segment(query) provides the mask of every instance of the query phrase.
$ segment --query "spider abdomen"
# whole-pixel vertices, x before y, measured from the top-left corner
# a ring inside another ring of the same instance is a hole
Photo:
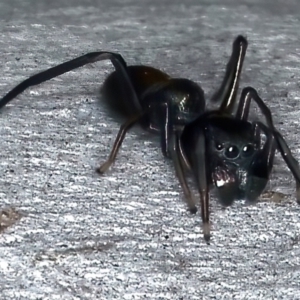
[[[111,110],[118,113],[118,114],[127,118],[139,113],[139,108],[135,104],[131,96],[132,94],[129,90],[128,84],[124,82],[124,78],[120,74],[120,73],[114,70],[107,78],[101,88],[101,92],[103,95],[103,99],[108,105]],[[155,84],[162,84],[167,82],[171,78],[167,74],[155,68],[147,66],[137,65],[135,66],[128,66],[127,69],[129,78],[138,99],[140,99],[147,89],[151,87]]]

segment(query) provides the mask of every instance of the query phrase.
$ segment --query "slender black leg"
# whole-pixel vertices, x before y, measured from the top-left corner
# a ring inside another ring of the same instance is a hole
[[[172,146],[175,147],[176,145],[175,139],[173,142],[175,144],[171,146],[170,144],[170,140],[174,132],[173,133],[174,129],[173,118],[172,120],[173,114],[172,105],[168,104],[169,103],[165,103],[163,104],[164,108],[164,116],[161,125],[162,129],[161,130],[161,148],[162,152],[165,157],[169,157],[170,155],[170,151],[173,151]]]
[[[201,214],[202,219],[203,223],[203,227],[204,239],[208,242],[210,239],[210,232],[209,209],[209,188],[207,180],[206,167],[205,142],[205,138],[203,129],[199,129],[197,134],[198,138],[197,138],[194,150],[193,156],[193,160],[192,164],[194,173],[197,181],[197,184],[200,196]]]
[[[242,91],[238,106],[236,114],[236,118],[240,119],[241,120],[247,121],[248,119],[250,108],[251,101],[253,93],[252,89],[246,88],[245,87]]]
[[[273,122],[272,115],[270,110],[259,96],[257,92],[254,88],[250,87],[245,87],[242,91],[236,115],[236,118],[243,120],[247,120],[248,118],[250,107],[251,102],[253,99],[258,106],[266,119],[267,124],[270,129],[275,130],[275,128]]]
[[[284,160],[291,171],[296,181],[296,191],[297,203],[300,204],[300,172],[299,165],[298,161],[294,158],[287,144],[284,139],[278,131],[276,131],[273,133],[276,139],[278,147]]]
[[[164,121],[161,125],[162,129],[161,130],[161,146],[163,154],[167,157],[171,158],[173,162],[177,176],[184,193],[186,203],[187,203],[189,211],[194,214],[197,212],[196,203],[194,196],[191,192],[187,183],[185,174],[184,167],[179,144],[179,140],[180,130],[176,130],[173,122],[174,118],[173,106],[167,102],[163,104],[165,109],[165,114]]]
[[[246,38],[242,36],[238,36],[233,43],[233,47],[231,56],[229,61],[227,65],[225,75],[222,83],[219,89],[213,96],[211,100],[214,102],[218,102],[221,103],[220,108],[221,111],[227,114],[231,114],[233,110],[235,103],[236,96],[238,88],[240,76],[245,56],[248,43],[247,42]]]
[[[300,171],[299,164],[292,154],[287,144],[282,136],[276,129],[274,126],[272,117],[271,113],[269,109],[264,102],[259,96],[257,92],[254,88],[250,87],[243,88],[241,99],[238,108],[237,112],[236,117],[240,119],[247,119],[249,112],[251,100],[255,101],[258,106],[265,117],[268,126],[268,130],[272,133],[275,139],[277,148],[278,148],[283,158],[293,175],[295,179],[296,183],[296,189],[297,201],[300,205]],[[264,124],[260,124],[260,127],[263,128]]]
[[[177,177],[178,177],[179,181],[184,193],[186,203],[187,203],[190,213],[195,214],[197,211],[195,198],[190,189],[187,183],[183,165],[182,164],[182,160],[180,159],[179,142],[178,134],[174,131],[171,135],[169,142],[169,149],[170,155],[174,164],[175,169]]]
[[[118,152],[121,146],[127,132],[134,124],[140,120],[143,115],[139,115],[131,118],[121,125],[120,129],[116,138],[108,159],[98,168],[95,170],[100,174],[101,174],[105,173],[114,162],[116,158]]]
[[[296,195],[297,203],[300,204],[300,170],[298,161],[295,158],[286,142],[280,133],[274,128],[271,132],[273,135],[276,141],[276,145],[280,152],[282,157],[295,178],[296,184]],[[268,128],[264,124],[260,124],[261,128],[265,126],[265,132]]]
[[[257,122],[253,124],[261,129],[264,133],[266,137],[266,141],[261,149],[257,151],[248,170],[247,180],[246,184],[245,193],[246,200],[250,202],[255,202],[261,194],[265,188],[267,184],[272,170],[275,152],[276,150],[276,143],[275,138],[271,131],[265,125],[260,122]]]
[[[32,76],[22,82],[14,88],[1,99],[0,100],[0,109],[13,99],[18,95],[28,88],[35,85],[42,83],[58,76],[85,65],[91,63],[104,60],[110,60],[118,73],[122,74],[124,80],[129,87],[130,95],[127,95],[132,98],[137,111],[142,112],[139,100],[134,89],[130,78],[127,71],[127,67],[126,63],[120,54],[109,52],[92,52],[79,57],[56,66]]]
[[[201,214],[203,224],[203,228],[204,238],[207,242],[210,240],[209,197],[209,189],[210,179],[212,175],[211,173],[210,164],[207,160],[206,146],[207,146],[205,134],[205,121],[202,120],[202,115],[199,118],[192,122],[186,125],[183,130],[180,137],[180,151],[184,154],[182,154],[182,160],[187,167],[191,170],[194,176],[199,193],[200,198]]]
[[[198,165],[197,163],[198,174],[197,178],[201,204],[201,213],[203,224],[203,229],[204,237],[207,242],[210,240],[210,232],[209,209],[209,189],[206,176],[207,176],[206,171],[205,145],[205,141],[204,132],[201,132],[199,136],[199,140],[197,142],[196,148],[196,152],[198,155]]]

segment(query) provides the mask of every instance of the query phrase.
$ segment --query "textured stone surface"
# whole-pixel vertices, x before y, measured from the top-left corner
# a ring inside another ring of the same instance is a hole
[[[137,129],[128,134],[116,163],[107,175],[100,177],[93,171],[107,156],[120,125],[98,99],[99,87],[112,68],[109,62],[100,62],[77,70],[24,92],[0,112],[0,209],[13,207],[23,218],[0,234],[0,281],[1,299],[234,299],[300,299],[300,250],[299,246],[300,208],[295,201],[295,184],[289,171],[278,154],[268,190],[279,194],[268,193],[256,206],[245,206],[243,202],[239,202],[223,211],[213,196],[211,203],[213,236],[210,245],[206,245],[202,237],[200,217],[189,215],[182,199],[182,194],[171,163],[163,158],[156,140]],[[32,74],[90,51],[109,50],[122,53],[129,64],[145,64],[158,67],[174,76],[186,77],[202,84],[208,98],[221,82],[234,37],[239,34],[248,36],[249,45],[240,87],[250,85],[256,88],[272,110],[275,124],[287,140],[296,158],[300,159],[299,145],[300,7],[297,1],[223,1],[155,1],[50,1],[4,1],[0,2],[1,95]]]

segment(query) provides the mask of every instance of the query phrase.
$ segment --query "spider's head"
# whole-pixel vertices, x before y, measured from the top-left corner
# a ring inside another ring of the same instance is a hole
[[[234,199],[241,198],[251,201],[255,201],[267,184],[268,176],[270,171],[265,161],[266,157],[260,146],[260,136],[255,132],[255,128],[251,123],[232,118],[222,118],[210,119],[206,130],[206,156],[208,164],[208,175],[217,189],[219,198],[222,204],[226,206],[232,204]]]
[[[206,150],[207,156],[211,162],[219,161],[227,165],[230,169],[235,168],[233,169],[240,168],[247,169],[256,153],[259,149],[259,141],[255,133],[255,131],[251,123],[232,118],[217,117],[210,119],[206,128],[206,140],[207,146]]]

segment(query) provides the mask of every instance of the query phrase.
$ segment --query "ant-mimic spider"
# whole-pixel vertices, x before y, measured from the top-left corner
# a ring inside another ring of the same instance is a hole
[[[0,109],[4,106],[27,88],[39,84],[87,64],[109,59],[116,69],[106,80],[103,86],[104,94],[112,108],[122,112],[127,119],[120,129],[108,159],[97,171],[103,174],[115,160],[119,149],[125,137],[126,133],[134,124],[138,123],[145,129],[160,135],[160,142],[163,155],[172,160],[190,212],[197,213],[196,200],[187,183],[187,172],[191,170],[199,192],[204,237],[207,242],[210,238],[209,203],[209,190],[214,185],[219,199],[223,206],[230,206],[235,199],[245,199],[249,202],[255,202],[266,187],[273,165],[273,161],[276,149],[278,149],[296,181],[297,201],[300,205],[300,171],[298,163],[292,154],[286,142],[274,126],[270,110],[252,87],[247,87],[243,89],[234,114],[240,76],[247,46],[247,39],[239,35],[233,42],[232,54],[227,65],[225,76],[220,87],[210,101],[220,103],[219,109],[207,110],[203,90],[199,85],[188,79],[174,78],[159,70],[148,66],[128,66],[120,54],[111,52],[92,52],[66,62],[30,77],[15,87],[0,100]],[[247,120],[252,100],[256,103],[265,118],[265,122]]]

